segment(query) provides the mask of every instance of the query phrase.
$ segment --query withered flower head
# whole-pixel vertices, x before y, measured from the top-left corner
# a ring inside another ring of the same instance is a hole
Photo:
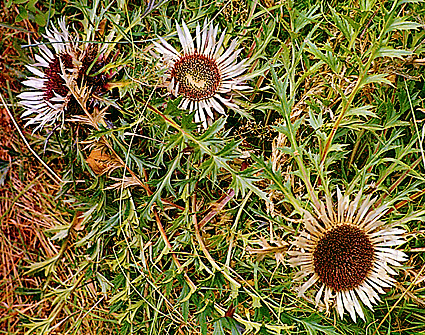
[[[34,132],[48,125],[54,124],[60,119],[64,121],[64,115],[73,99],[73,93],[71,87],[84,87],[84,92],[92,92],[105,85],[103,74],[92,77],[88,76],[88,72],[93,73],[100,70],[103,66],[102,52],[105,50],[105,46],[92,45],[80,42],[78,38],[71,35],[66,27],[64,19],[58,21],[58,28],[54,26],[46,31],[45,37],[51,45],[52,49],[43,44],[38,45],[39,53],[35,55],[36,63],[26,66],[33,76],[22,82],[31,89],[18,95],[20,102],[26,109],[21,118],[28,119],[26,125],[36,125]]]

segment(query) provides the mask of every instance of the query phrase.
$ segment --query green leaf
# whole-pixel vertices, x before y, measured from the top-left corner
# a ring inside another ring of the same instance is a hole
[[[24,20],[28,19],[28,12],[25,7],[21,6],[18,7],[19,13],[15,18],[15,22],[20,22]]]
[[[35,15],[35,22],[39,25],[44,27],[45,25],[46,27],[48,12],[44,13],[39,13]]]
[[[327,52],[323,53],[314,43],[307,39],[306,44],[310,47],[306,50],[310,52],[316,57],[316,58],[325,62],[334,73],[338,73],[340,68],[341,64],[337,58],[336,56],[335,58],[334,52],[332,48],[329,44],[326,44],[323,49]]]
[[[260,308],[262,307],[261,300],[259,296],[255,294],[250,294],[249,292],[249,294],[251,297],[253,301],[252,302],[252,308]]]
[[[356,23],[353,20],[347,17],[347,18],[342,15],[338,14],[332,7],[330,7],[334,21],[337,27],[343,34],[349,43],[350,47],[353,44],[358,34],[356,29],[357,30],[359,27],[358,23],[355,31],[353,25]]]
[[[314,130],[317,130],[323,126],[323,115],[321,111],[317,116],[317,119],[316,116],[315,117],[314,113],[310,108],[309,113],[309,118],[306,120]]]
[[[259,157],[251,154],[251,157],[259,169],[262,170],[262,176],[272,182],[270,189],[274,189],[279,190],[286,196],[284,200],[290,203],[297,209],[301,208],[298,200],[294,196],[292,192],[290,183],[285,183],[282,178],[281,170],[275,171],[273,170],[273,166],[271,161],[269,160],[266,162],[263,157]]]
[[[195,313],[198,315],[197,319],[199,323],[201,330],[202,335],[207,335],[208,332],[207,315],[209,315],[209,313],[207,313],[207,309],[208,305],[204,302],[204,304],[201,309],[202,310],[199,310]]]
[[[241,326],[234,318],[230,317],[226,317],[221,319],[225,328],[230,329],[232,335],[242,335],[244,332],[244,327]]]
[[[313,23],[319,16],[320,18],[320,13],[316,14],[314,14],[318,9],[319,8],[319,4],[310,8],[308,6],[307,9],[301,12],[296,11],[295,9],[295,14],[296,18],[294,22],[294,31],[295,33],[299,33],[303,27],[304,28],[307,24]]]
[[[7,177],[11,164],[7,161],[1,160],[0,158],[0,186],[4,186],[5,181]]]
[[[222,323],[222,319],[218,319],[220,320],[215,321],[213,325],[214,329],[212,335],[225,335],[225,332]]]
[[[401,49],[395,49],[391,47],[383,46],[376,52],[375,57],[375,58],[382,57],[399,58],[403,58],[404,56],[408,56],[413,54],[413,52],[407,50]]]
[[[232,182],[230,188],[234,189],[236,197],[240,193],[242,193],[242,196],[245,196],[247,190],[251,190],[254,193],[260,198],[266,201],[270,201],[269,200],[266,193],[261,190],[253,184],[259,179],[253,176],[255,175],[254,169],[250,168],[237,173],[232,174]]]
[[[393,22],[391,23],[385,32],[386,33],[388,33],[392,31],[401,30],[413,30],[418,29],[422,27],[422,25],[418,23],[410,21],[405,21],[401,18],[394,18]]]
[[[52,232],[56,232],[55,235],[50,238],[51,241],[60,240],[64,239],[64,238],[68,237],[70,231],[71,225],[64,225],[60,226],[55,226],[54,228],[50,228],[48,231]]]
[[[360,9],[363,11],[370,11],[375,9],[375,6],[376,0],[361,0],[359,1]]]
[[[267,34],[266,38],[263,40],[259,41],[258,45],[260,45],[260,47],[256,52],[250,59],[250,63],[259,57],[261,57],[264,53],[265,48],[267,47],[274,36],[274,32],[276,24],[275,20],[271,20],[271,23],[267,26],[265,26],[265,34]],[[263,71],[261,72],[264,72],[264,68]]]
[[[113,286],[111,282],[106,279],[100,272],[96,272],[96,277],[99,283],[101,288],[101,292],[105,294],[109,291],[112,287]]]
[[[27,10],[28,10],[33,13],[35,14],[36,13],[40,11],[35,7],[35,4],[39,1],[37,0],[29,0],[27,5],[26,6]]]
[[[366,75],[361,82],[360,87],[364,86],[365,85],[374,83],[381,84],[386,84],[392,86],[393,84],[387,79],[385,78],[389,75],[384,73],[382,74],[380,74]]]
[[[425,2],[424,0],[402,0],[400,1],[399,1],[398,5],[401,5],[405,3],[411,3],[416,4]]]
[[[28,269],[24,274],[25,275],[43,270],[46,276],[54,270],[56,262],[59,259],[60,255],[58,252],[58,254],[51,258],[49,258],[43,261],[34,263],[30,265]]]
[[[299,320],[304,326],[306,330],[309,335],[315,335],[319,333],[317,332],[323,333],[327,335],[337,335],[339,334],[334,327],[330,326],[325,326],[319,323],[320,319],[317,316],[313,315],[307,318],[299,319]]]
[[[372,117],[376,118],[377,116],[373,111],[372,113],[372,109],[375,109],[375,106],[369,105],[365,105],[363,106],[350,108],[346,113],[346,116],[361,116],[366,118],[368,117]]]

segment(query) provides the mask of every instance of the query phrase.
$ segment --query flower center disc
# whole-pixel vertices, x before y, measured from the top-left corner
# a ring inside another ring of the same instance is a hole
[[[212,97],[216,92],[221,80],[220,72],[215,60],[206,56],[195,53],[191,55],[185,55],[175,63],[171,71],[171,77],[175,79],[179,84],[178,93],[191,100],[198,101]]]
[[[62,73],[60,61],[62,61],[65,68],[72,68],[72,57],[67,54],[61,54],[59,55],[55,55],[55,58],[49,63],[49,67],[45,71],[46,81],[43,88],[44,92],[44,96],[45,100],[50,101],[56,94],[65,97],[69,91],[65,84],[65,80],[59,75]]]
[[[313,253],[314,265],[314,270],[324,284],[337,292],[349,290],[359,286],[365,279],[372,268],[374,257],[374,249],[370,240],[364,232],[355,226],[344,224],[333,229],[325,233],[318,243]]]

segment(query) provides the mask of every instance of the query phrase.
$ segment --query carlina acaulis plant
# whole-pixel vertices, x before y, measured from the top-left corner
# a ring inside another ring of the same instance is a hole
[[[61,1],[10,0],[0,4],[0,136],[0,249],[3,255],[0,282],[0,327],[6,334],[139,334],[240,335],[311,334],[376,335],[380,334],[415,335],[422,332],[425,264],[423,233],[425,191],[423,129],[425,117],[424,62],[424,3],[416,0],[382,1],[316,1],[245,1],[83,0]]]

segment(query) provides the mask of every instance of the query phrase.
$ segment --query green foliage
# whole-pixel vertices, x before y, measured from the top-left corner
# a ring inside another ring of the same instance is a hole
[[[16,23],[20,22],[24,20],[29,20],[35,23],[40,26],[45,26],[50,18],[54,16],[55,12],[55,8],[53,7],[51,2],[42,1],[36,0],[7,0],[4,7],[8,8],[13,5],[17,5],[18,14],[15,18]]]
[[[60,251],[52,257],[30,265],[25,270],[43,283],[37,294],[54,305],[49,316],[41,319],[27,318],[24,325],[27,334],[46,334],[60,329],[72,333],[104,333],[96,329],[89,330],[85,320],[104,323],[115,334],[330,334],[362,334],[400,327],[402,334],[414,334],[423,320],[420,309],[412,303],[425,298],[421,290],[397,306],[379,330],[378,325],[389,310],[383,304],[356,326],[348,318],[340,319],[333,309],[330,316],[317,311],[313,304],[297,296],[293,279],[295,270],[286,263],[287,244],[302,227],[299,218],[325,195],[334,195],[336,188],[373,193],[396,208],[389,216],[390,221],[401,220],[410,232],[407,249],[424,247],[419,232],[423,220],[424,154],[423,71],[411,65],[414,59],[423,58],[424,33],[418,18],[425,11],[420,1],[392,1],[385,3],[367,0],[325,3],[311,0],[278,2],[236,1],[215,2],[189,1],[150,2],[141,7],[137,1],[80,1],[56,9],[35,1],[12,1],[18,10],[16,22],[28,19],[43,27],[59,10],[71,22],[76,22],[82,40],[87,43],[103,41],[102,28],[115,34],[107,49],[110,56],[104,69],[118,72],[111,80],[114,86],[98,107],[106,110],[103,120],[93,125],[69,121],[62,131],[43,134],[47,147],[46,157],[51,167],[60,156],[67,168],[59,172],[64,182],[58,196],[60,204],[72,218],[45,233]],[[238,97],[242,105],[240,113],[229,110],[205,130],[193,122],[195,114],[178,108],[180,100],[171,98],[159,84],[164,73],[150,53],[151,42],[162,35],[175,47],[178,38],[174,22],[184,19],[192,32],[197,24],[212,18],[222,31],[228,29],[224,44],[228,48],[231,38],[238,36],[241,41],[241,58],[249,58],[248,83],[253,89],[246,97]],[[406,289],[423,261],[418,256],[402,269],[405,282],[383,297],[393,299]],[[102,148],[109,169],[99,173],[87,159],[97,146]],[[60,273],[64,261],[71,263],[69,273]],[[5,172],[0,168],[0,185]]]

